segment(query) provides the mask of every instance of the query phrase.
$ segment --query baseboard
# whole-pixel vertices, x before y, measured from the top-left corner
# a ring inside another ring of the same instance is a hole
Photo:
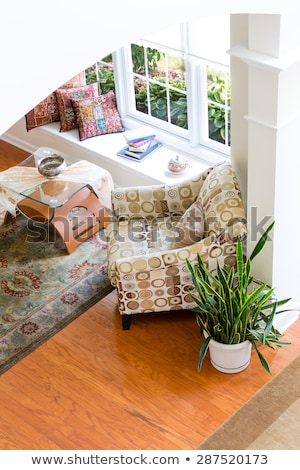
[[[275,317],[274,324],[275,328],[277,328],[280,332],[284,333],[294,322],[298,320],[299,316],[299,312],[295,310],[295,311],[286,312],[281,314],[277,317]]]
[[[2,140],[27,152],[32,153],[36,150],[36,146],[27,142],[22,139],[19,138],[14,135],[9,133],[6,133],[1,136],[1,140]]]

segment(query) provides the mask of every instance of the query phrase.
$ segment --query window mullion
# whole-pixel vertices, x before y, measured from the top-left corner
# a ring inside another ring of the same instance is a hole
[[[127,115],[129,109],[132,109],[134,97],[134,90],[132,89],[131,78],[131,74],[127,72],[129,71],[131,66],[129,56],[128,49],[124,47],[113,52],[114,75],[115,83],[116,98],[118,105],[118,110],[121,117]]]
[[[166,78],[166,92],[167,106],[168,122],[171,122],[171,118],[170,103],[170,95],[169,76],[169,66],[168,55],[166,52],[165,56]]]
[[[201,81],[199,79],[199,74],[198,70],[199,66],[195,64],[194,60],[190,56],[187,60],[186,77],[187,95],[188,117],[188,130],[190,145],[194,147],[200,144],[200,132],[199,134],[201,113],[200,111],[201,95]]]
[[[149,75],[148,60],[147,47],[144,47],[144,55],[145,73],[145,80],[147,92],[148,110],[148,116],[152,116],[151,101],[150,84]]]

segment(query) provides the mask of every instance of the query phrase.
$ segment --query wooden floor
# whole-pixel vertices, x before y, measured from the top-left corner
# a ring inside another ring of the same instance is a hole
[[[250,367],[238,374],[223,374],[213,369],[207,356],[201,374],[197,372],[199,336],[193,312],[189,312],[141,315],[134,317],[130,331],[121,330],[121,319],[116,307],[116,296],[113,292],[0,377],[0,449],[58,449],[175,450],[194,449],[227,418],[271,378],[264,370],[253,351]],[[274,375],[300,353],[300,319],[287,330],[285,338],[292,341],[291,345],[279,350],[264,350]],[[0,170],[4,169],[24,159],[27,154],[0,141]]]

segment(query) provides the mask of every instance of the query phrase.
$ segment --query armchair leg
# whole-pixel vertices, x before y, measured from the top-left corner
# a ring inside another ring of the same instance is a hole
[[[122,329],[125,330],[129,330],[130,328],[132,317],[132,315],[130,314],[125,314],[127,315],[122,315]]]

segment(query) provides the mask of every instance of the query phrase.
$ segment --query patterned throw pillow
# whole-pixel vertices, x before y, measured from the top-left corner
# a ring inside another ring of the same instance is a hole
[[[27,132],[37,127],[45,125],[50,123],[59,121],[59,114],[57,101],[55,92],[53,92],[43,100],[41,102],[25,115],[26,125]],[[75,76],[64,84],[61,88],[68,88],[81,86],[85,85],[85,79],[84,72],[81,72]]]
[[[109,91],[109,92],[94,98],[72,99],[72,103],[76,116],[77,123],[79,131],[79,137],[81,141],[91,137],[111,133],[115,133],[124,131],[119,113],[117,107],[114,91]]]
[[[174,228],[165,234],[165,239],[163,242],[163,247],[166,249],[175,249],[191,245],[199,241],[203,238],[204,234],[204,226],[205,216],[203,207],[199,201],[195,201],[186,211],[182,216]]]
[[[85,86],[69,88],[60,88],[55,91],[58,104],[58,107],[61,124],[60,131],[65,132],[73,129],[77,127],[76,118],[72,105],[72,99],[85,98],[89,98],[99,96],[99,87],[98,82],[96,82]]]

